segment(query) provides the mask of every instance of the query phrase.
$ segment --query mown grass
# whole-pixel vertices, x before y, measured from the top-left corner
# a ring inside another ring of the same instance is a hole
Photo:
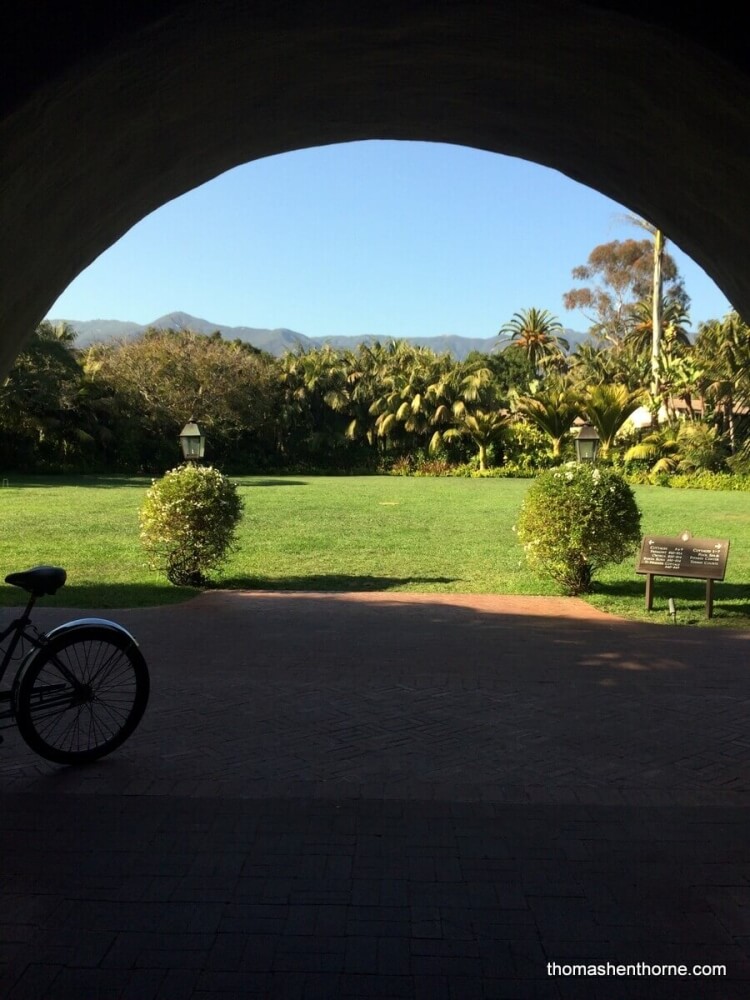
[[[220,587],[291,590],[381,590],[539,595],[560,593],[554,583],[531,574],[512,530],[528,481],[493,479],[420,479],[389,477],[246,477],[238,480],[246,507],[236,550],[215,582]],[[184,600],[196,591],[172,587],[147,567],[138,539],[138,512],[150,480],[119,478],[13,478],[0,491],[4,528],[0,545],[0,574],[44,562],[66,566],[70,583],[49,603],[78,607],[132,607]],[[729,537],[731,544],[726,582],[716,585],[714,625],[750,625],[750,505],[746,494],[641,487],[635,491],[643,514],[643,533],[676,534],[686,529],[698,536]],[[705,586],[699,582],[657,578],[655,609],[649,616],[644,609],[644,579],[634,573],[634,557],[602,573],[590,601],[599,608],[628,617],[667,622],[667,598],[675,598],[680,623],[703,623]],[[0,603],[18,604],[22,593],[6,585],[0,588]]]

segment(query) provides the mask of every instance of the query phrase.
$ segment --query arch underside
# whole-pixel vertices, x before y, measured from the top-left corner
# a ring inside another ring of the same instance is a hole
[[[736,307],[750,315],[745,263],[750,261],[750,79],[743,65],[689,35],[612,10],[617,4],[497,1],[312,3],[163,2],[120,4],[134,14],[111,37],[95,35],[87,48],[30,79],[19,77],[19,93],[2,122],[2,233],[0,368],[6,368],[31,330],[74,277],[148,212],[238,164],[284,151],[351,140],[379,138],[451,142],[525,158],[554,168],[622,203],[659,226],[709,272]],[[67,11],[75,23],[77,3]]]

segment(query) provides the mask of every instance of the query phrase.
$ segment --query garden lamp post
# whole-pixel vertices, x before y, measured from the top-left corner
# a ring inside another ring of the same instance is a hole
[[[577,461],[580,463],[592,463],[596,461],[600,440],[597,430],[591,425],[587,423],[582,426],[575,441]]]
[[[205,449],[205,435],[201,432],[199,427],[191,417],[180,433],[180,442],[184,458],[186,462],[196,462],[203,458]]]

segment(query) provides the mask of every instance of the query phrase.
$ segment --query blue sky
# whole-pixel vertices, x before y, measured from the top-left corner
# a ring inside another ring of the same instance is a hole
[[[219,324],[268,328],[286,327],[313,337],[372,334],[383,337],[455,335],[491,338],[516,311],[533,306],[553,311],[568,328],[584,331],[588,325],[582,315],[563,310],[562,294],[574,285],[570,273],[598,243],[643,235],[621,218],[628,209],[552,170],[524,161],[463,147],[413,142],[371,141],[301,150],[243,165],[176,199],[145,218],[79,276],[48,311],[51,318],[125,320],[144,324],[177,309]],[[670,243],[692,301],[693,331],[699,321],[723,315],[730,305],[706,273]]]

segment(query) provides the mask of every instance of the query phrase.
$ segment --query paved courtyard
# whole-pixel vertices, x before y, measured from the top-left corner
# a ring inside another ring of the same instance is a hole
[[[748,997],[750,987],[750,633],[633,624],[607,617],[574,600],[393,594],[253,594],[212,592],[175,607],[101,613],[132,628],[151,667],[152,698],[144,720],[129,742],[108,759],[82,769],[59,768],[35,757],[11,730],[0,750],[0,994],[14,999],[321,997],[507,998]],[[641,963],[640,976],[564,976],[556,966]],[[725,966],[727,974],[671,976],[656,965]],[[71,611],[41,611],[44,625],[71,617]]]

